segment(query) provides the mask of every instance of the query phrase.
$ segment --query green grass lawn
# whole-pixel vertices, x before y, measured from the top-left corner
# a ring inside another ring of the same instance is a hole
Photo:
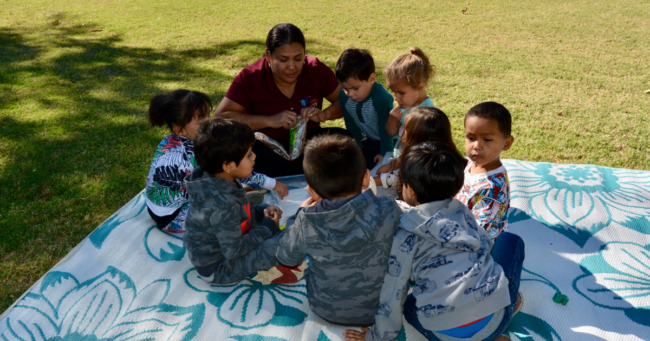
[[[222,98],[235,74],[261,56],[267,31],[277,23],[292,22],[302,29],[308,41],[307,52],[333,67],[341,51],[351,46],[370,49],[376,60],[380,82],[384,83],[382,68],[414,44],[427,52],[439,71],[427,90],[436,105],[451,117],[456,142],[462,147],[462,116],[473,105],[490,99],[504,104],[513,113],[515,144],[504,158],[565,163],[585,163],[650,171],[650,93],[650,31],[650,1],[471,1],[434,1],[427,3],[404,1],[245,1],[97,0],[93,1],[1,0],[0,5],[0,311],[4,310],[99,224],[142,189],[155,148],[167,131],[148,126],[146,115],[149,98],[180,87],[205,92],[217,103]]]

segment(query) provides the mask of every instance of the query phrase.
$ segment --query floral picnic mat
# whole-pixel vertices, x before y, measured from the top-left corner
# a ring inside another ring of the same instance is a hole
[[[240,341],[341,340],[344,328],[327,323],[309,311],[304,280],[288,285],[263,285],[250,279],[231,285],[210,285],[200,280],[188,259],[182,237],[166,234],[157,229],[146,211],[144,196],[140,193],[93,232],[0,316],[0,340],[236,340]],[[510,231],[519,234],[527,244],[521,289],[525,297],[524,310],[513,319],[507,334],[514,340],[649,340],[650,334],[650,172],[582,165],[562,165],[509,160],[505,162],[511,185]],[[286,218],[307,197],[303,176],[283,178],[292,191],[281,204]],[[397,340],[422,340],[425,339],[406,322]],[[279,199],[267,194],[267,201],[272,202]]]

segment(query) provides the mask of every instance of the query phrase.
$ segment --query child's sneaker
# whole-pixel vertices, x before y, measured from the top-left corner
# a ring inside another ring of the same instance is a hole
[[[393,171],[393,172],[386,173],[382,173],[380,176],[382,183],[383,187],[386,189],[397,186],[398,179],[398,175]]]
[[[304,271],[307,267],[307,264],[304,260],[300,265],[292,267],[288,267],[284,265],[280,265],[272,268],[266,271],[258,271],[256,275],[252,279],[259,282],[264,285],[273,284],[288,284],[297,282],[304,277]]]

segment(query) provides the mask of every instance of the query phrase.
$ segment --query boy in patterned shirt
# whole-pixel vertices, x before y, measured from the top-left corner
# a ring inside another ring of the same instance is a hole
[[[362,150],[368,169],[372,169],[383,160],[385,153],[393,151],[394,145],[393,138],[388,135],[385,127],[392,109],[394,99],[376,79],[374,60],[368,51],[357,49],[349,49],[344,51],[337,62],[336,71],[336,76],[342,88],[339,97],[347,130],[350,132]]]
[[[509,193],[509,182],[506,170],[500,160],[500,153],[509,149],[512,145],[514,138],[511,134],[511,114],[503,105],[493,102],[485,102],[472,107],[465,117],[465,147],[466,153],[470,160],[465,169],[465,176],[464,185],[455,197],[471,210],[480,226],[486,230],[491,238],[495,239],[500,233],[508,230],[507,216],[510,202]]]

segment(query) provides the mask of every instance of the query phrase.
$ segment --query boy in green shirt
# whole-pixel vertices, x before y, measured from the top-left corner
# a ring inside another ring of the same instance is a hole
[[[368,50],[354,49],[347,49],[342,54],[337,62],[336,71],[336,76],[342,88],[339,97],[347,130],[352,134],[357,143],[361,147],[369,169],[374,168],[377,163],[381,162],[387,152],[392,152],[394,147],[393,139],[387,133],[385,128],[390,112],[393,108],[393,96],[389,94],[383,86],[376,82],[376,78],[374,61]]]

